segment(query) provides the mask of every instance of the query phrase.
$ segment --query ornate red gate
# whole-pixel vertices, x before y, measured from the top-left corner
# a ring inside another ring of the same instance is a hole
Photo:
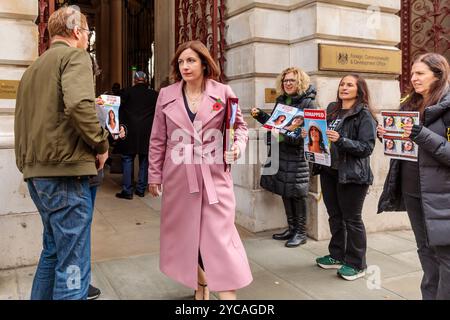
[[[447,0],[402,0],[401,9],[401,31],[402,37],[401,42],[403,70],[401,78],[401,89],[404,93],[409,86],[410,80],[411,63],[420,55],[427,52],[435,52],[444,55],[450,62],[450,2]]]
[[[47,29],[47,25],[49,17],[55,10],[55,0],[39,0],[38,4],[39,10],[39,16],[37,21],[39,33],[39,56],[48,49],[49,45],[49,37]]]
[[[185,42],[191,40],[200,40],[208,47],[213,57],[220,67],[222,72],[221,81],[225,80],[224,72],[225,55],[225,23],[224,16],[226,8],[225,5],[225,0],[175,0],[175,26],[176,34],[175,43],[176,47]]]

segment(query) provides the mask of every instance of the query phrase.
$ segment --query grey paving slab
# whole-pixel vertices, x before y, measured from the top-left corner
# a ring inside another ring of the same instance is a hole
[[[95,204],[95,208],[103,213],[113,210],[123,210],[123,212],[128,212],[135,209],[149,209],[143,202],[136,198],[132,199],[133,200],[120,199],[110,195],[109,197],[100,197],[96,200]]]
[[[385,232],[388,234],[410,241],[415,243],[415,239],[414,234],[412,230],[402,230],[400,231],[393,231]]]
[[[295,272],[306,266],[310,266],[314,265],[316,256],[310,252],[299,247],[295,248],[288,248],[284,247],[284,242],[269,239],[255,240],[251,239],[244,242],[247,252],[248,257],[262,267],[276,274],[283,274],[291,272]]]
[[[367,279],[361,278],[354,281],[347,281],[338,277],[335,270],[325,270],[315,266],[305,268],[300,272],[284,275],[284,279],[302,289],[303,291],[308,293],[313,299],[324,300],[401,300],[402,297],[383,288],[372,290],[369,285]]]
[[[125,232],[133,230],[141,229],[146,227],[150,227],[157,228],[159,233],[159,217],[154,217],[156,216],[149,211],[151,210],[134,208],[127,211],[119,210],[111,210],[107,212],[102,212],[102,216],[107,223],[112,226],[112,228],[118,232]]]
[[[389,278],[394,277],[413,272],[421,270],[420,266],[412,265],[401,260],[396,259],[391,256],[375,251],[369,251],[367,254],[367,262],[368,266],[376,266],[380,268],[382,278]]]
[[[404,262],[416,268],[417,269],[421,269],[421,264],[419,259],[418,254],[416,250],[412,250],[414,251],[410,251],[396,254],[391,255],[391,257]]]
[[[119,300],[119,296],[118,295],[105,275],[96,263],[95,262],[92,266],[91,279],[91,284],[100,289],[101,290],[101,294],[99,298],[99,300]]]
[[[171,280],[159,271],[159,257],[156,255],[146,255],[148,256],[130,258],[126,259],[96,263],[99,268],[109,282],[120,299],[127,300],[137,300],[182,299],[192,299],[193,295],[193,290],[185,287]]]
[[[253,278],[253,282],[248,286],[239,290],[237,294],[239,300],[250,300],[254,299],[259,300],[311,300],[312,297],[295,286],[279,277],[275,274],[251,261],[250,262]]]
[[[306,250],[318,257],[322,256],[327,255],[329,254],[328,245],[329,245],[329,241],[328,240],[324,241],[316,241],[309,239],[306,244],[302,245],[301,248]]]
[[[15,300],[19,299],[17,280],[16,274],[15,270],[8,270],[4,271],[0,271],[0,300]]]
[[[377,233],[375,234],[369,234],[367,238],[367,246],[373,249],[386,254],[395,254],[410,251],[416,249],[416,245],[415,242],[411,241],[386,233]]]
[[[24,268],[16,269],[18,288],[19,299],[22,300],[29,300],[30,298],[31,291],[34,277],[36,269],[36,265],[32,267],[28,267]]]
[[[420,289],[421,280],[423,276],[423,271],[419,271],[383,280],[382,283],[382,287],[387,289],[401,296],[406,299],[411,300],[421,300],[422,298],[421,294]]]

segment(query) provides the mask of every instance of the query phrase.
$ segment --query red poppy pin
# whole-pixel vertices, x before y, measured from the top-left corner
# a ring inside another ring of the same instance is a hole
[[[216,112],[222,109],[222,103],[220,98],[218,98],[212,107],[212,111],[216,111]]]

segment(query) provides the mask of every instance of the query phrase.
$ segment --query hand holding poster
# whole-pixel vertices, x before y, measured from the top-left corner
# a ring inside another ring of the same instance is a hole
[[[400,111],[396,112],[382,112],[383,126],[387,133],[383,135],[384,154],[392,158],[411,161],[417,161],[418,151],[418,146],[408,138],[403,137],[404,129],[403,131],[403,126],[407,124],[419,124],[419,112],[403,112]]]
[[[326,134],[327,127],[326,114],[326,110],[310,109],[305,109],[304,112],[305,128],[307,132],[307,135],[304,141],[305,157],[307,161],[327,166],[331,166],[330,147],[328,138]]]
[[[120,130],[119,123],[119,111],[121,100],[119,96],[107,95],[101,95],[101,99],[103,102],[103,106],[107,114],[106,121],[106,127],[115,138],[119,135]]]

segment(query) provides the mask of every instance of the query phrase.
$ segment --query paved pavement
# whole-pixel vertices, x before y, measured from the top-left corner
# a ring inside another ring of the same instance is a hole
[[[248,255],[254,279],[251,285],[238,291],[238,298],[245,300],[250,299],[273,300],[283,299],[290,300],[324,300],[328,299],[345,300],[391,300],[420,299],[420,282],[422,273],[412,232],[403,231],[368,234],[367,260],[369,267],[366,277],[350,282],[338,278],[335,270],[324,270],[317,267],[314,262],[316,257],[327,253],[328,242],[309,240],[307,244],[291,249],[285,248],[283,241],[271,240],[272,231],[254,234],[238,227]],[[131,201],[114,198],[114,194],[119,191],[120,175],[108,176],[106,182],[99,191],[94,215],[92,248],[93,264],[92,283],[103,291],[100,299],[141,300],[179,299],[184,300],[192,299],[193,292],[163,275],[158,269],[159,231],[159,213],[149,207],[150,198],[135,198]],[[0,300],[29,299],[31,284],[36,267],[27,267],[12,270],[0,271]],[[212,298],[218,298],[214,292]]]

